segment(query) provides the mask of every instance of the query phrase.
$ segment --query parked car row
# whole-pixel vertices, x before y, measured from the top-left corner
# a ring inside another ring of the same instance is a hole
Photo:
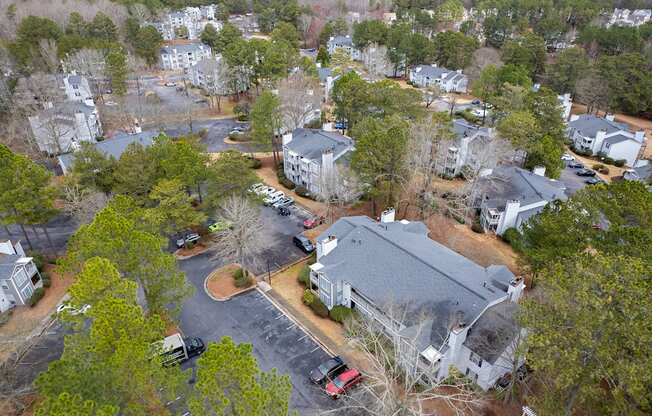
[[[264,183],[258,183],[253,185],[249,188],[249,192],[257,195],[263,198],[263,202],[265,206],[270,206],[279,210],[279,215],[287,215],[285,210],[281,211],[281,208],[287,208],[295,203],[294,199],[292,197],[286,196],[284,192],[263,184]]]
[[[325,391],[332,399],[336,399],[340,396],[346,393],[352,388],[359,384],[362,380],[362,375],[357,369],[348,367],[344,361],[339,356],[334,356],[311,371],[309,377],[310,381],[320,386],[323,386]]]

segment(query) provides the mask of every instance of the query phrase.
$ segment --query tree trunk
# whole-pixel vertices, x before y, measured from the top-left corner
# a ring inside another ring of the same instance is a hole
[[[25,228],[23,224],[20,224],[20,227],[23,232],[25,238],[30,248],[30,250],[34,250],[33,246],[30,239],[29,238]]]
[[[30,225],[31,228],[37,239],[41,239],[40,238],[38,234],[35,226],[34,225]]]
[[[199,199],[200,204],[201,203],[203,202],[201,190],[201,184],[199,183],[197,183],[197,191]]]
[[[564,415],[569,416],[571,416],[573,412],[574,403],[575,403],[579,389],[579,385],[575,385],[571,390],[570,395],[565,405]]]
[[[41,225],[42,228],[46,236],[46,238],[51,249],[55,252],[56,252],[55,248],[53,244],[50,236],[46,226],[45,225]]]

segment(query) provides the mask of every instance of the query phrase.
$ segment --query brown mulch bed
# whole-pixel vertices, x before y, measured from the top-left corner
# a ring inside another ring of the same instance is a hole
[[[208,278],[206,285],[207,289],[212,296],[218,299],[227,299],[235,294],[236,294],[248,288],[239,288],[235,286],[235,279],[233,278],[233,274],[240,266],[237,264],[229,264],[218,269],[212,272]]]
[[[207,250],[207,248],[204,244],[200,243],[196,244],[196,245],[189,249],[183,248],[178,249],[174,254],[179,257],[188,257],[200,254]]]

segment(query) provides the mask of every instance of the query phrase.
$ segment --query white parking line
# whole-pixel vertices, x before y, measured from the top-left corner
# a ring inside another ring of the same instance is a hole
[[[280,314],[273,319],[277,320],[284,316],[283,314]]]
[[[319,345],[317,346],[312,350],[309,352],[311,353],[321,348]]]
[[[288,330],[296,326],[294,323],[293,324],[287,327],[286,330]]]
[[[308,335],[306,334],[305,333],[302,337],[297,340],[297,341],[301,341],[306,338],[307,338]]]

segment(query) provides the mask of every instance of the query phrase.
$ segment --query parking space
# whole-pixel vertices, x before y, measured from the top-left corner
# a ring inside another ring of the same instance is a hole
[[[326,396],[320,388],[312,384],[307,378],[310,371],[330,356],[315,341],[284,314],[259,291],[253,291],[237,296],[226,302],[216,302],[209,298],[203,290],[203,280],[219,262],[211,261],[208,253],[180,262],[180,266],[197,290],[194,296],[186,302],[181,314],[180,327],[187,336],[200,336],[205,342],[218,341],[224,336],[229,336],[239,343],[245,342],[253,344],[253,351],[261,368],[266,372],[276,367],[279,372],[290,376],[293,388],[290,406],[302,415],[312,415],[333,407],[335,403]]]
[[[565,166],[560,175],[559,180],[564,183],[566,187],[566,191],[567,196],[571,196],[578,191],[586,186],[587,177],[578,176],[576,173],[579,169],[575,168],[571,168],[568,166],[570,162],[564,162]]]

